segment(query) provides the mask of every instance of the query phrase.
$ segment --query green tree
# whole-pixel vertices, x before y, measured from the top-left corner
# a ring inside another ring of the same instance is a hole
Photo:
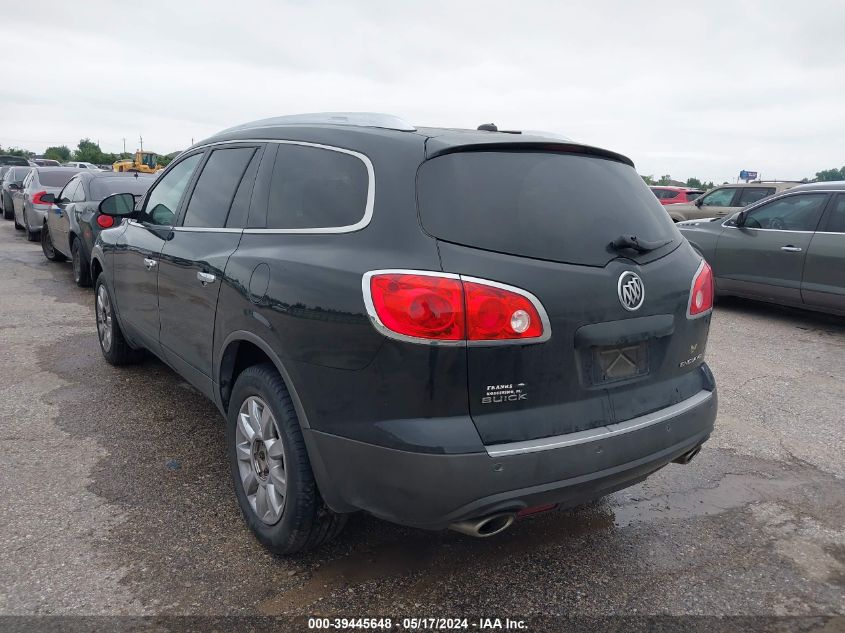
[[[45,158],[56,160],[60,162],[66,162],[70,160],[71,156],[71,151],[67,146],[61,145],[63,146],[52,146],[47,148],[44,153]]]
[[[73,160],[81,162],[88,162],[96,164],[103,162],[103,153],[98,144],[87,138],[79,140],[77,149],[73,154]]]
[[[671,181],[671,176],[667,174],[661,176],[657,183],[659,185],[666,186],[664,185],[669,185]]]
[[[697,178],[692,177],[687,179],[686,184],[687,187],[696,188],[701,188],[703,187],[703,183]]]
[[[651,186],[656,184],[652,175],[641,175],[642,178],[646,184]]]
[[[840,169],[834,168],[820,171],[816,173],[816,179],[819,181],[832,181],[845,180],[845,165]]]
[[[3,148],[0,145],[0,154],[10,155],[22,157],[26,158],[30,158],[34,156],[34,152],[20,148],[15,147]]]

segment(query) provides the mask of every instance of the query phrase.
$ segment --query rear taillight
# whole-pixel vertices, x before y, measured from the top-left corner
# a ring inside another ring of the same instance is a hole
[[[712,309],[714,298],[714,284],[712,270],[708,263],[703,260],[696,272],[691,288],[690,296],[687,315],[691,318],[703,315]]]
[[[376,327],[386,335],[397,339],[436,344],[480,344],[500,342],[529,343],[547,341],[551,334],[546,314],[536,297],[523,290],[495,282],[452,274],[415,271],[382,270],[365,273],[363,281],[364,300],[371,319]]]
[[[109,228],[114,226],[115,221],[112,216],[100,214],[96,219],[96,223],[102,228]]]
[[[40,191],[32,195],[32,203],[35,204],[49,204],[43,201],[43,197],[49,192],[45,191]]]

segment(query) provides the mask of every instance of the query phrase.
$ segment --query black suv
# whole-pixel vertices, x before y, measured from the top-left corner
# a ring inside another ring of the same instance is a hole
[[[478,537],[507,529],[517,516],[582,503],[640,481],[670,462],[689,462],[712,431],[717,409],[715,381],[703,359],[712,309],[713,283],[709,267],[682,237],[627,157],[550,136],[479,130],[416,128],[386,114],[288,116],[231,128],[183,152],[136,205],[127,193],[105,198],[99,210],[123,222],[100,233],[93,254],[97,326],[103,354],[113,365],[130,362],[149,349],[216,403],[226,417],[230,464],[240,508],[260,541],[276,552],[289,553],[315,546],[340,531],[346,514],[360,509],[392,522],[429,529],[452,528]]]

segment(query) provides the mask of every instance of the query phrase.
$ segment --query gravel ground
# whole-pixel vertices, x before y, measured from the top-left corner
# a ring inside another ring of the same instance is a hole
[[[720,385],[720,413],[714,435],[690,466],[670,465],[645,482],[587,506],[523,521],[500,537],[478,541],[452,533],[426,533],[355,515],[341,538],[319,551],[291,559],[274,558],[254,541],[240,519],[225,462],[222,417],[176,374],[154,359],[126,369],[111,368],[101,359],[95,335],[91,291],[73,286],[70,264],[51,264],[6,221],[0,227],[0,433],[3,455],[0,470],[0,615],[124,615],[444,615],[482,612],[501,615],[546,615],[681,614],[798,616],[845,615],[845,320],[738,301],[722,301],[714,316],[707,357]]]

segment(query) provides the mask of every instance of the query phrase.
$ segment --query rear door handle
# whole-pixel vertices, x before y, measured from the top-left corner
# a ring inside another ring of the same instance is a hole
[[[216,276],[213,274],[205,272],[197,272],[197,279],[201,282],[203,286],[212,283],[216,281]]]
[[[781,250],[787,252],[801,252],[802,248],[789,245],[781,247]]]
[[[155,267],[157,266],[157,261],[153,259],[148,258],[144,258],[144,265],[147,271],[151,270]]]

